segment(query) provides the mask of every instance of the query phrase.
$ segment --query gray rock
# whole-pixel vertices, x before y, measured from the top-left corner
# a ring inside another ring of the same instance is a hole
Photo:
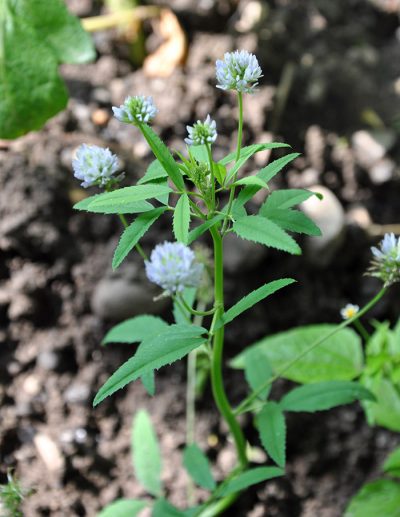
[[[266,248],[249,241],[240,238],[229,232],[224,239],[224,266],[227,272],[231,274],[237,273],[239,271],[243,272],[251,269],[258,265],[265,257],[267,253]]]
[[[64,398],[67,403],[74,404],[82,404],[86,405],[89,400],[90,396],[90,389],[88,385],[81,383],[76,382],[70,385],[64,393]]]
[[[371,180],[374,184],[381,184],[391,180],[393,177],[395,169],[395,163],[391,159],[387,158],[383,158],[375,163],[368,171],[369,176]]]
[[[388,130],[384,130],[371,132],[363,130],[361,130],[354,133],[352,137],[352,144],[357,162],[364,168],[369,169],[379,161],[383,159],[387,151],[390,150],[394,143],[396,138],[392,131]]]
[[[58,355],[54,352],[52,351],[47,350],[40,352],[40,353],[37,358],[37,365],[41,368],[45,370],[51,371],[56,369],[59,363],[59,359]]]

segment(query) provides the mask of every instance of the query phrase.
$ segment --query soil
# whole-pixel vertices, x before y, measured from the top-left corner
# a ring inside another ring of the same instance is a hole
[[[138,408],[148,408],[160,439],[164,461],[163,478],[169,499],[178,506],[185,506],[185,476],[180,457],[185,441],[184,409],[185,369],[183,362],[157,372],[157,396],[150,399],[139,382],[132,384],[92,410],[91,401],[98,388],[115,369],[132,354],[131,346],[100,347],[101,339],[112,325],[128,316],[150,310],[170,319],[170,306],[154,304],[138,258],[132,254],[116,276],[109,267],[121,228],[112,217],[74,212],[71,205],[84,196],[71,172],[71,158],[76,147],[83,142],[109,146],[123,161],[127,185],[140,177],[151,158],[137,131],[110,118],[111,106],[121,103],[127,94],[152,94],[160,111],[154,128],[174,147],[181,150],[187,124],[212,112],[221,135],[215,150],[217,158],[234,147],[236,118],[235,97],[214,88],[214,61],[228,51],[243,47],[257,54],[265,75],[257,95],[245,99],[245,144],[279,138],[303,154],[272,184],[273,188],[324,185],[335,194],[345,209],[345,223],[341,236],[323,261],[311,246],[300,259],[269,251],[257,255],[247,247],[231,246],[227,267],[226,296],[229,305],[262,282],[294,274],[299,286],[249,311],[245,328],[238,319],[227,329],[226,356],[231,357],[262,336],[306,323],[337,322],[339,309],[349,301],[363,305],[379,287],[377,281],[363,275],[369,260],[369,247],[377,242],[380,225],[399,224],[400,171],[399,118],[392,106],[398,105],[400,68],[399,20],[396,1],[330,0],[249,2],[245,0],[169,1],[187,35],[189,43],[186,62],[167,78],[150,78],[127,59],[128,51],[114,31],[95,34],[98,57],[94,64],[61,67],[71,96],[68,108],[50,121],[42,131],[0,145],[0,483],[5,482],[7,469],[12,467],[24,486],[35,491],[24,503],[25,516],[91,516],[117,497],[144,497],[131,468],[130,433],[132,419]],[[356,404],[314,415],[295,414],[288,419],[287,476],[248,490],[225,515],[296,517],[339,517],[352,496],[364,482],[377,478],[382,461],[398,440],[398,435],[380,428],[369,428],[360,407]],[[198,441],[216,463],[217,478],[233,467],[234,453],[207,390],[198,403]],[[370,316],[395,322],[400,314],[400,289],[395,286]],[[361,131],[376,133],[385,136],[378,174],[374,157],[368,159],[368,147],[356,150]],[[241,373],[226,368],[225,381],[231,401],[238,402],[247,392]],[[171,235],[167,220],[154,227],[142,241],[146,251]],[[80,16],[99,14],[98,2],[69,0],[69,7]],[[277,110],[284,75],[293,75],[287,101]],[[259,441],[248,417],[242,421],[249,440]],[[289,383],[279,382],[274,392],[286,390]],[[248,172],[264,164],[254,160]],[[129,285],[123,296],[120,284]],[[261,12],[259,20],[248,15]]]

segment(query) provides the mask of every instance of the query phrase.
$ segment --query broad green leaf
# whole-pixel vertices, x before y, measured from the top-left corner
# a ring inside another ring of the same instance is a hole
[[[143,177],[139,179],[137,183],[138,185],[156,181],[156,180],[160,180],[168,177],[167,173],[159,161],[160,160],[154,159],[148,167]]]
[[[173,306],[173,311],[175,323],[180,324],[187,324],[191,318],[191,314],[186,311],[182,305],[178,305],[175,300]],[[196,294],[197,290],[196,288],[185,288],[182,294],[184,299],[188,306],[192,308],[196,298]]]
[[[364,485],[361,489],[352,499],[345,512],[343,517],[400,517],[400,483],[383,479]]]
[[[183,463],[188,473],[197,485],[208,490],[214,490],[216,484],[212,475],[208,459],[199,447],[195,444],[191,444],[185,448],[183,455]]]
[[[301,386],[292,390],[281,399],[280,404],[282,409],[286,411],[299,412],[303,411],[312,412],[326,410],[344,404],[348,404],[357,400],[374,400],[372,393],[360,384],[356,382],[346,381],[327,381],[318,383]]]
[[[102,344],[115,343],[133,343],[140,342],[147,338],[154,336],[164,331],[169,326],[165,321],[158,317],[150,315],[139,315],[123,322],[115,326],[107,333],[102,342]]]
[[[301,254],[301,250],[297,243],[287,233],[274,223],[260,216],[255,215],[253,216],[248,216],[237,219],[234,223],[232,229],[239,237],[271,247],[297,255]]]
[[[97,213],[105,213],[109,214],[120,213],[131,214],[142,213],[154,210],[154,206],[146,201],[138,201],[125,205],[123,211],[121,211],[112,207],[108,209],[96,209],[91,206],[89,209],[89,207],[95,198],[99,197],[104,194],[97,194],[97,195],[86,198],[74,205],[73,208],[77,210],[92,212]]]
[[[266,209],[262,207],[261,208],[258,215],[265,217],[283,229],[289,231],[315,236],[321,236],[321,231],[315,223],[301,211],[289,209]]]
[[[39,130],[49,118],[65,108],[68,98],[66,87],[58,72],[58,64],[63,63],[83,63],[95,58],[95,52],[92,42],[81,26],[78,19],[70,14],[62,0],[53,0],[49,2],[41,0],[2,0],[0,4],[0,72],[0,138],[15,138],[31,130]]]
[[[197,238],[219,222],[224,218],[224,214],[217,214],[217,215],[203,223],[189,232],[188,241],[189,245],[197,239]]]
[[[275,462],[279,466],[283,468],[285,466],[286,454],[286,428],[285,419],[281,408],[276,402],[267,402],[256,417],[256,425],[259,432],[262,444],[268,454]]]
[[[400,477],[400,446],[390,453],[383,465],[383,471],[388,474],[392,476]]]
[[[227,174],[227,170],[225,166],[224,166],[219,163],[213,162],[213,168],[214,174],[216,179],[220,185],[223,185]]]
[[[179,510],[164,499],[159,499],[153,507],[152,517],[186,517],[186,512]]]
[[[193,325],[172,325],[166,328],[164,332],[156,336],[145,339],[138,348],[136,354],[122,365],[105,383],[98,392],[93,402],[94,406],[129,383],[134,381],[149,371],[154,370],[180,359],[205,342],[205,338],[201,335],[207,332],[204,328]]]
[[[174,211],[173,222],[173,230],[176,240],[185,244],[187,244],[188,240],[190,220],[190,209],[189,198],[187,194],[182,194],[179,198]]]
[[[141,124],[140,128],[155,156],[165,170],[172,181],[179,190],[184,191],[184,181],[178,165],[175,161],[169,150],[151,127],[146,124]]]
[[[272,162],[262,169],[257,173],[257,177],[266,183],[269,181],[289,163],[300,155],[300,153],[292,153],[287,155]],[[248,186],[241,191],[238,196],[237,201],[242,206],[250,200],[260,189],[258,186]]]
[[[252,176],[248,176],[236,181],[236,182],[231,185],[234,186],[258,186],[258,187],[267,189],[269,188],[267,184],[263,180],[258,177],[254,175]]]
[[[276,477],[282,476],[284,472],[281,468],[275,467],[258,467],[246,471],[235,478],[229,481],[218,490],[218,495],[223,497],[243,490],[251,486]]]
[[[126,187],[110,192],[98,195],[94,199],[87,208],[88,212],[103,213],[132,213],[136,212],[137,203],[149,199],[172,192],[168,186],[149,183],[149,184]]]
[[[119,499],[106,506],[101,512],[97,514],[97,517],[134,517],[138,516],[141,511],[147,506],[147,502],[139,500],[131,499]]]
[[[257,391],[268,379],[272,377],[273,373],[271,366],[263,353],[256,348],[253,348],[244,354],[244,367],[246,380],[252,390],[253,391]],[[271,385],[269,385],[257,396],[261,399],[267,399],[268,396],[271,389]]]
[[[167,209],[166,207],[161,207],[141,214],[125,229],[121,236],[117,247],[114,253],[112,264],[113,270],[117,269],[130,252],[152,225]]]
[[[90,196],[86,197],[74,205],[73,208],[76,210],[87,211],[89,206],[100,194]],[[150,204],[149,203],[150,209],[154,208]]]
[[[144,410],[139,410],[136,414],[134,418],[132,430],[131,445],[132,460],[136,476],[138,480],[149,493],[155,496],[160,496],[162,491],[161,476],[161,455],[157,437],[148,413]]]
[[[286,278],[270,282],[253,291],[244,297],[227,311],[223,314],[221,323],[217,324],[215,328],[219,328],[222,324],[226,324],[230,322],[239,315],[267,297],[286,286],[287,286],[295,282],[295,279]]]
[[[209,159],[206,145],[194,145],[189,147],[189,152],[191,156],[197,160],[197,162],[207,162],[208,164]]]
[[[370,425],[380,425],[394,431],[400,432],[400,390],[388,379],[378,374],[376,377],[362,377],[361,381],[364,386],[373,393],[376,398],[376,402],[363,401],[363,406],[366,412]]]
[[[279,371],[292,361],[294,357],[301,356],[290,368],[282,373],[282,377],[301,383],[309,383],[333,380],[350,380],[359,376],[363,368],[363,355],[360,337],[353,330],[348,328],[342,329],[312,350],[305,353],[311,346],[336,329],[338,325],[324,324],[300,327],[264,338],[246,350],[256,348],[262,352],[271,365],[275,373]],[[232,366],[238,368],[244,368],[244,352],[231,361]]]
[[[269,194],[264,204],[262,209],[266,210],[266,214],[269,210],[278,209],[286,209],[290,208],[305,201],[314,195],[315,195],[321,199],[323,198],[320,194],[303,189],[287,189],[283,190],[277,190]]]

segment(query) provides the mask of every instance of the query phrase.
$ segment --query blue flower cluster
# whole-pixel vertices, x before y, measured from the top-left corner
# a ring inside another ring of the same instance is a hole
[[[217,138],[216,122],[210,118],[210,115],[207,115],[206,119],[202,123],[199,119],[193,126],[186,126],[188,133],[188,138],[185,139],[185,142],[189,145],[195,145],[210,144],[214,143]]]
[[[115,117],[122,122],[136,125],[139,123],[148,123],[155,117],[158,112],[158,110],[154,104],[152,97],[140,95],[141,96],[130,96],[126,98],[123,104],[118,107],[112,107],[113,112]]]
[[[400,281],[400,237],[396,237],[393,233],[387,233],[384,237],[380,244],[380,248],[372,247],[371,250],[374,257],[369,270],[372,276],[380,278],[384,283],[387,286]]]
[[[123,173],[116,177],[115,174],[119,167],[118,159],[107,147],[106,149],[93,145],[82,144],[77,150],[75,158],[72,163],[74,175],[77,179],[82,180],[81,186],[85,188],[95,185],[104,187],[113,181],[122,179]]]
[[[216,77],[219,83],[217,87],[224,90],[235,90],[244,93],[253,93],[258,83],[258,81],[262,76],[262,71],[257,60],[256,56],[244,50],[225,53],[224,60],[216,60]]]

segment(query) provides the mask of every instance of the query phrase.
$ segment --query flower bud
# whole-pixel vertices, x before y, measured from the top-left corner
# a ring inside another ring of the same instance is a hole
[[[115,117],[122,122],[136,125],[142,123],[148,123],[154,118],[158,111],[158,110],[154,104],[152,97],[138,96],[130,96],[125,99],[123,104],[119,107],[112,107],[113,112]]]
[[[256,56],[244,50],[225,53],[224,60],[216,60],[216,76],[218,83],[217,87],[224,90],[234,90],[245,93],[253,93],[260,77],[262,77],[262,71],[258,63]]]

